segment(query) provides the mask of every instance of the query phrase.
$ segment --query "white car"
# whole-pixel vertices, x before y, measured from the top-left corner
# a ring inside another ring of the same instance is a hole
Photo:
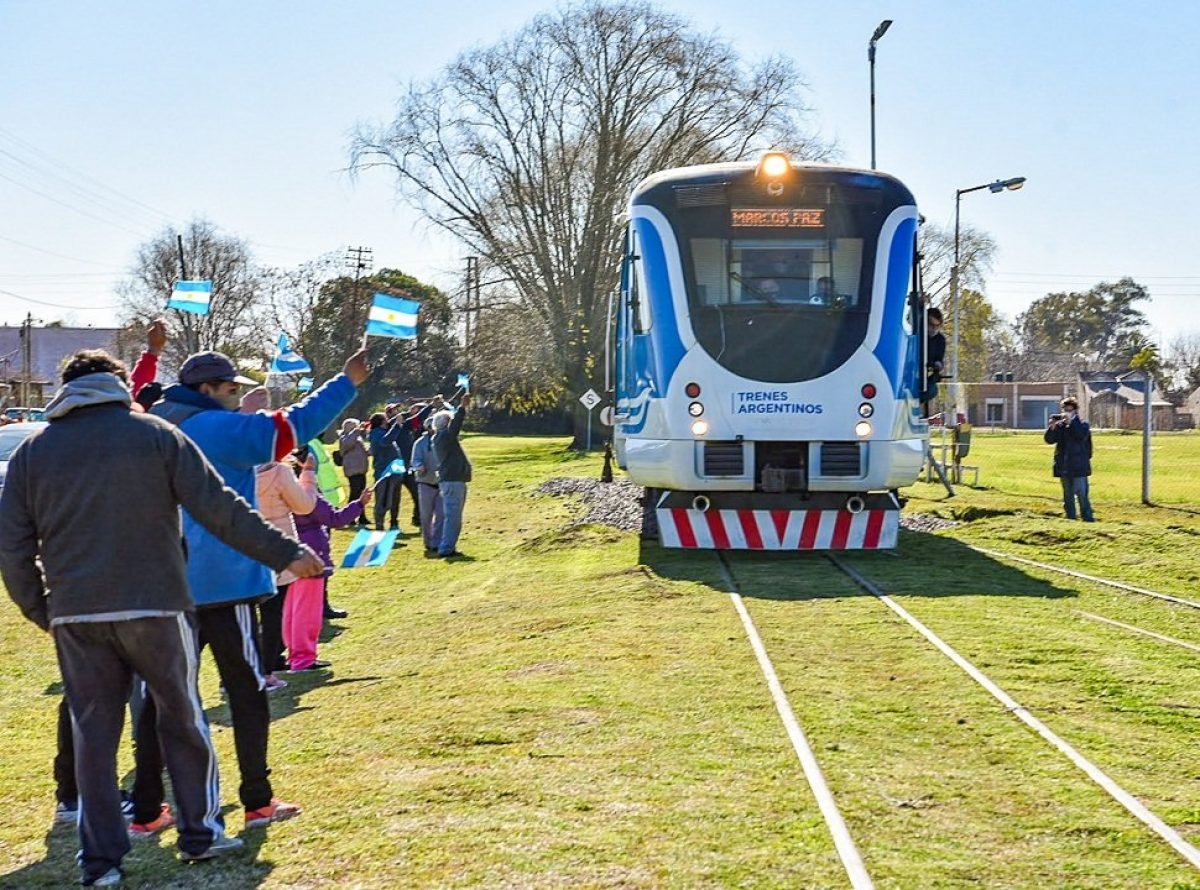
[[[21,422],[0,426],[0,491],[2,489],[7,472],[8,464],[16,448],[32,434],[46,427],[48,422],[40,421],[33,422]]]

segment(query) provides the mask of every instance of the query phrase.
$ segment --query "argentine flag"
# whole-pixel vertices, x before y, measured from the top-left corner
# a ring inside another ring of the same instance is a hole
[[[270,373],[291,374],[307,374],[312,372],[312,368],[308,362],[291,348],[286,334],[281,333],[277,346],[277,352],[270,366]]]
[[[312,390],[314,385],[314,378],[305,376],[307,377],[301,377],[297,383],[297,389],[301,392],[307,392]]]
[[[352,541],[344,556],[341,568],[376,567],[384,565],[393,548],[399,534],[399,530],[391,530],[386,532],[361,529]]]
[[[417,314],[421,304],[417,302],[376,292],[368,317],[365,333],[369,336],[375,336],[408,339],[417,339]]]
[[[213,286],[211,280],[197,280],[193,281],[176,281],[172,294],[167,304],[167,309],[174,309],[204,315],[208,314],[210,307]]]
[[[469,391],[470,374],[460,373],[457,376],[457,387],[464,389]]]

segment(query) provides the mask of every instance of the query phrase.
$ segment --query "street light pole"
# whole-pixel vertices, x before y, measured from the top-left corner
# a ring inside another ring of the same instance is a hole
[[[955,415],[963,413],[962,384],[959,361],[960,296],[960,208],[962,195],[986,189],[993,193],[1020,189],[1026,181],[1026,177],[1016,177],[1005,180],[999,180],[972,187],[956,190],[954,241],[954,254],[951,272],[951,296],[953,303],[953,323],[951,351],[952,355],[952,371],[957,396],[955,400]]]
[[[894,20],[883,20],[876,29],[869,41],[868,54],[870,73],[870,108],[871,152],[871,170],[876,169],[875,107],[875,66],[876,44],[892,24]]]

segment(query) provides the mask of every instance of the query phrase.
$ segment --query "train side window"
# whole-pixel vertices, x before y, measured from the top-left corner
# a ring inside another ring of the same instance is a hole
[[[652,325],[652,315],[646,286],[644,264],[640,253],[636,230],[630,228],[629,249],[627,260],[630,266],[629,287],[629,297],[634,333],[641,334],[648,332]]]

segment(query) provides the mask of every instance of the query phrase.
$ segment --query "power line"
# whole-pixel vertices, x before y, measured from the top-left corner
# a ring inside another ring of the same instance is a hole
[[[53,203],[75,212],[83,216],[109,226],[123,230],[139,237],[145,237],[144,231],[138,231],[116,222],[103,218],[72,204],[54,197],[4,174],[0,172],[0,178]]]
[[[82,306],[61,304],[33,299],[4,289],[0,289],[0,294],[38,305],[54,308],[70,309],[75,310],[110,310],[120,308],[118,305],[100,306]]]
[[[101,266],[110,269],[115,268],[103,263],[62,254],[32,245],[25,242],[2,235],[0,235],[0,239],[27,249],[31,250],[61,259],[97,266]]]
[[[24,140],[7,130],[0,128],[0,136],[12,143],[32,152],[41,159],[65,170],[84,180],[92,183],[121,199],[126,201],[154,214],[164,220],[172,220],[172,215],[128,195],[84,173],[49,155],[38,147]]]

